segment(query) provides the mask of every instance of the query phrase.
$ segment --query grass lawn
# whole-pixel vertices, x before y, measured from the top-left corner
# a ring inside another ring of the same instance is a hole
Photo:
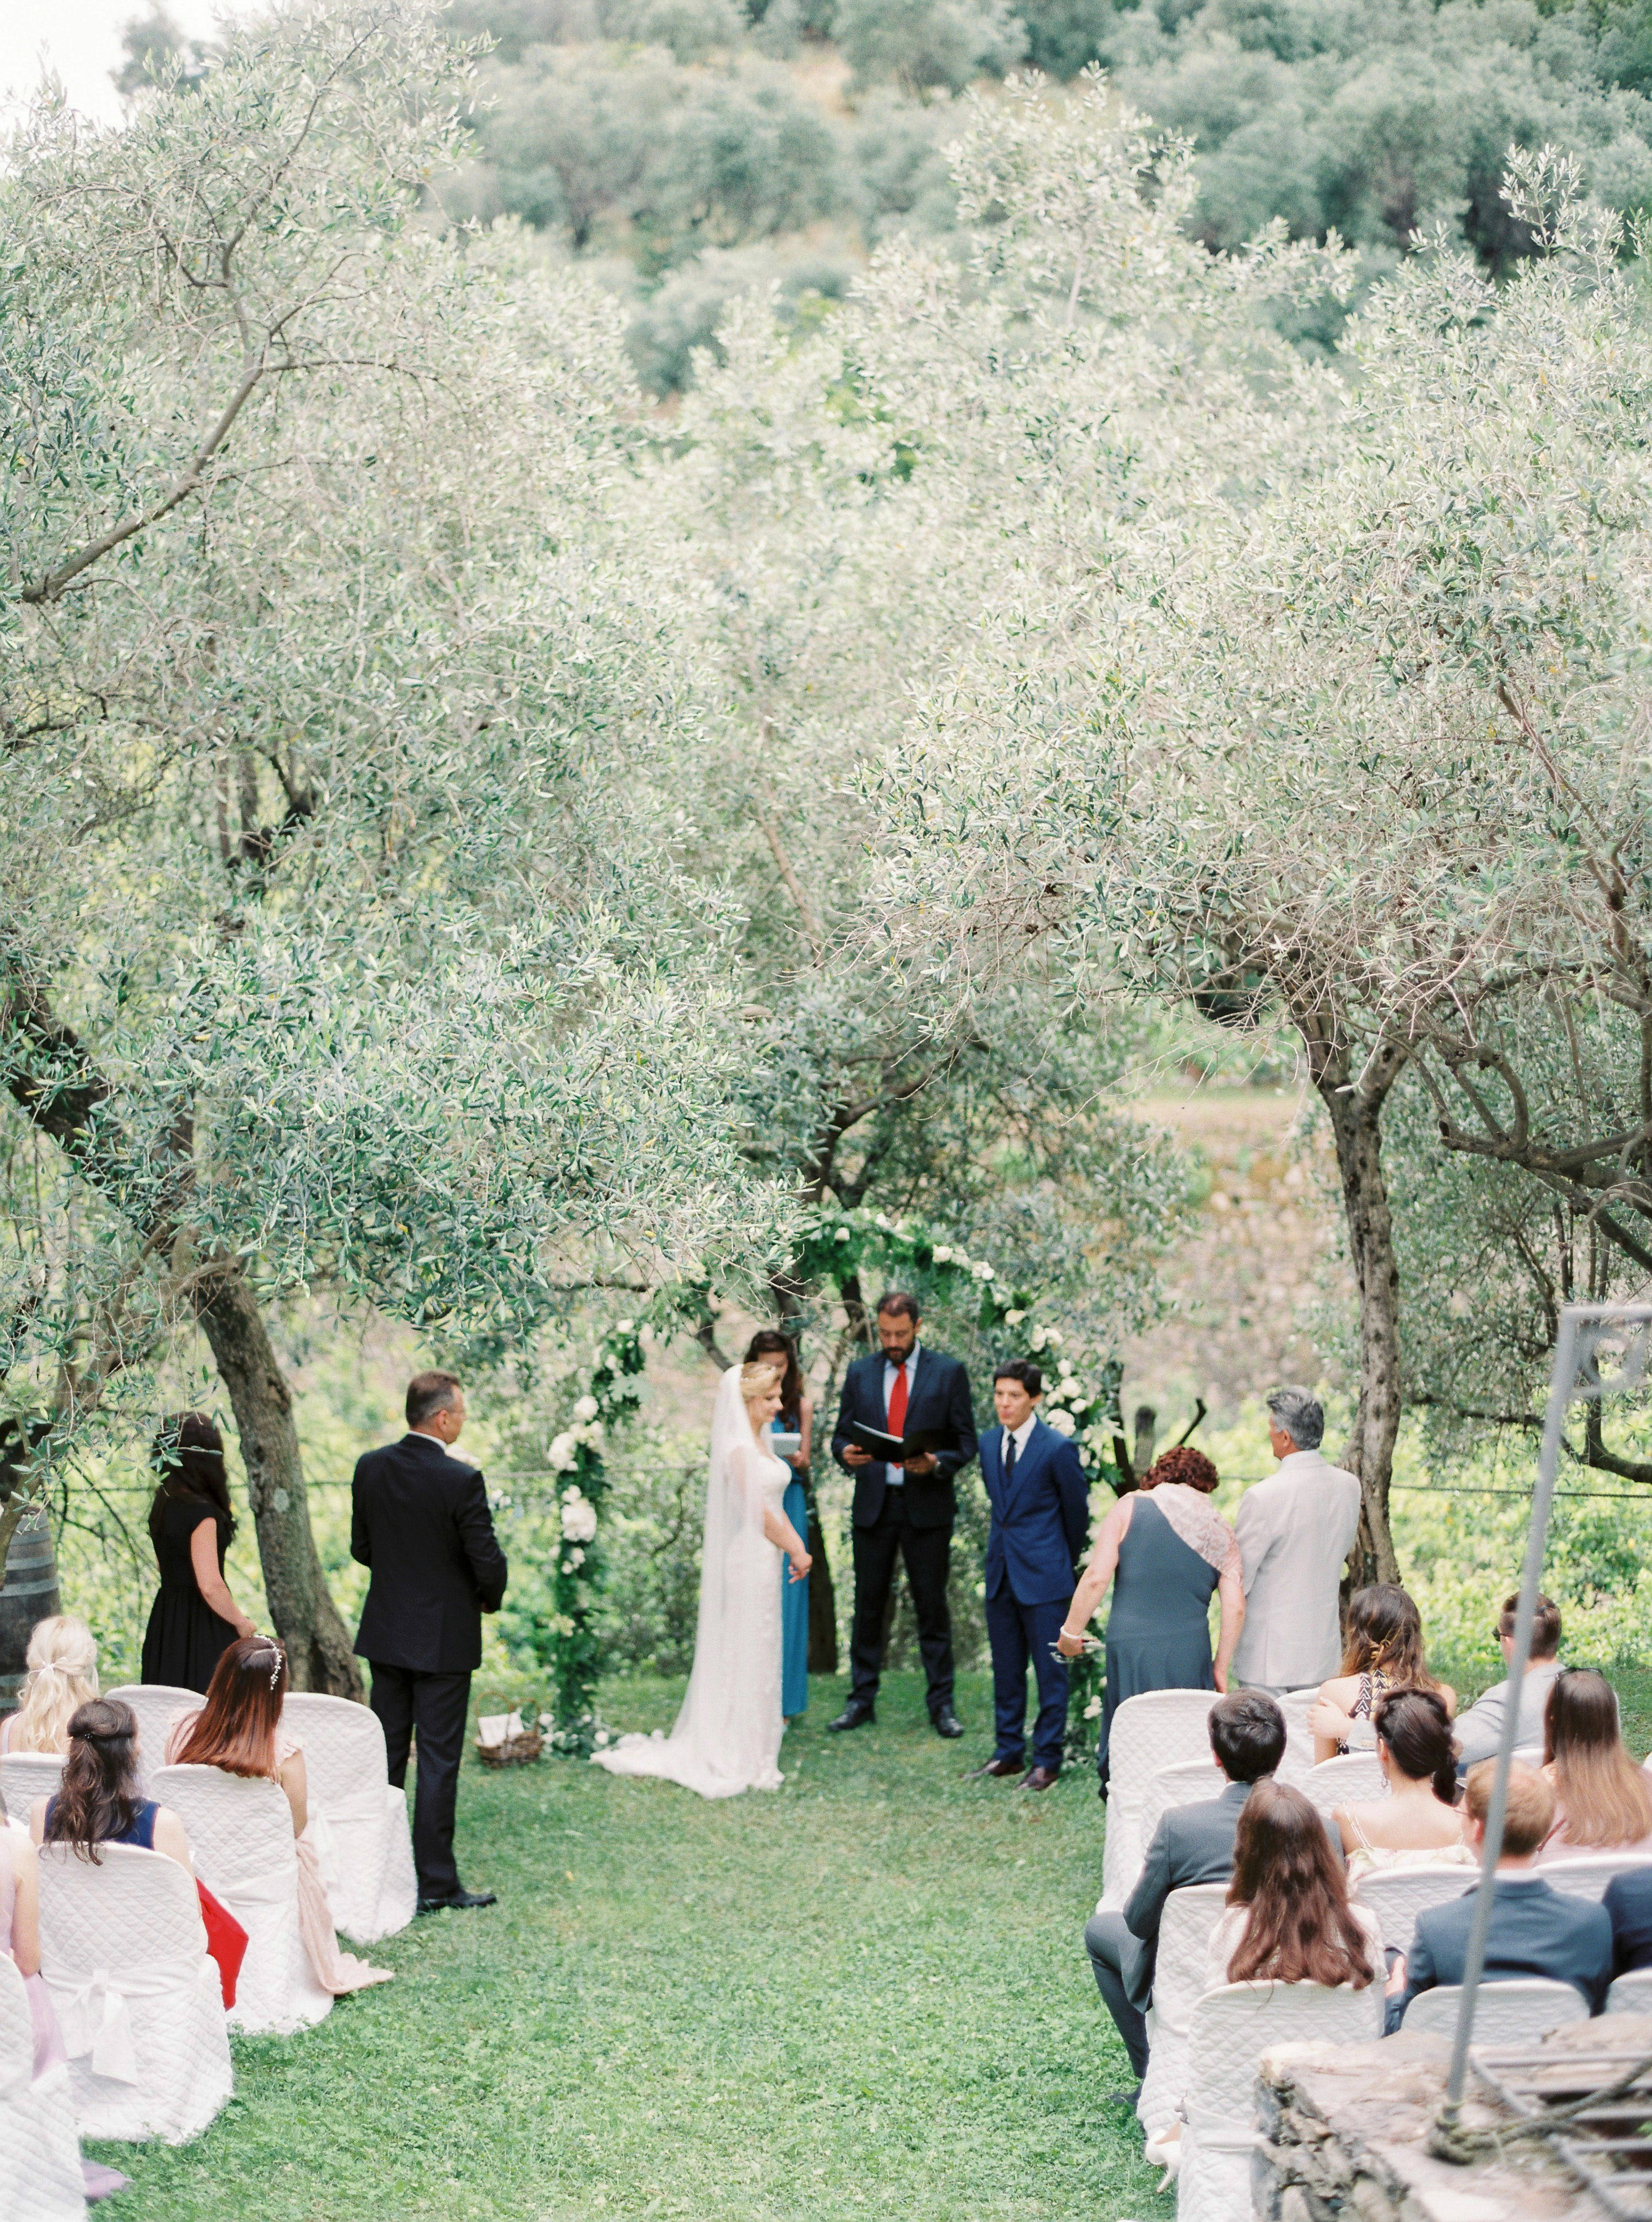
[[[100,2145],[97,2155],[132,2174],[135,2187],[98,2212],[124,2222],[398,2222],[404,2216],[535,2222],[601,2215],[773,2219],[885,2215],[909,2222],[1166,2217],[1133,2116],[1101,2100],[1129,2078],[1082,1950],[1081,1929],[1100,1889],[1102,1814],[1092,1775],[1071,1775],[1042,1798],[961,1777],[991,1752],[987,1678],[963,1678],[958,1704],[972,1733],[945,1745],[927,1729],[918,1676],[887,1679],[876,1727],[840,1738],[823,1735],[842,1685],[817,1681],[804,1727],[786,1736],[784,1790],[710,1805],[677,1788],[559,1761],[497,1776],[467,1764],[459,1808],[461,1874],[500,1892],[498,1909],[424,1919],[371,1953],[399,1980],[341,2003],[322,2028],[288,2040],[235,2041],[236,2097],[208,2133],[186,2150]],[[650,1679],[605,1686],[604,1715],[623,1729],[669,1725],[682,1685]]]

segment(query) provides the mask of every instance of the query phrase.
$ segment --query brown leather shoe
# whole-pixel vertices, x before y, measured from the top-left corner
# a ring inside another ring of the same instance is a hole
[[[971,1772],[966,1779],[995,1778],[1003,1779],[1020,1776],[1026,1772],[1026,1762],[1023,1761],[999,1760],[995,1758]]]
[[[1022,1787],[1035,1792],[1047,1791],[1059,1780],[1059,1770],[1036,1765],[1028,1772]]]

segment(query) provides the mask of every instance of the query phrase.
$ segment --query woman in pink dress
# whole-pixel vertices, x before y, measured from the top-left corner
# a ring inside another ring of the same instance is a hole
[[[274,1780],[285,1792],[291,1811],[297,1853],[300,1931],[317,1983],[338,1996],[393,1979],[393,1970],[378,1968],[340,1949],[319,1861],[308,1832],[307,1778],[302,1747],[281,1725],[282,1703],[289,1684],[285,1650],[273,1638],[253,1635],[231,1642],[219,1657],[202,1707],[182,1714],[172,1724],[166,1747],[167,1764],[212,1765],[237,1776]]]

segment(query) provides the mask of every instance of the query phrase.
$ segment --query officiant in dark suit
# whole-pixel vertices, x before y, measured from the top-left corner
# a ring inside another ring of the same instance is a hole
[[[406,1394],[407,1433],[400,1441],[369,1453],[358,1460],[353,1484],[351,1554],[372,1572],[354,1648],[372,1665],[372,1706],[385,1731],[390,1783],[403,1786],[415,1732],[417,1754],[413,1840],[420,1912],[491,1905],[495,1894],[465,1891],[459,1880],[453,1844],[458,1776],[466,1729],[471,1674],[480,1665],[480,1615],[497,1610],[508,1584],[507,1560],[496,1538],[481,1472],[451,1453],[466,1416],[462,1388],[454,1374],[433,1371],[414,1377]]]
[[[986,1614],[993,1662],[997,1743],[992,1758],[976,1773],[987,1777],[1024,1777],[1023,1787],[1037,1792],[1049,1789],[1060,1774],[1067,1709],[1069,1668],[1054,1651],[1089,1528],[1088,1491],[1076,1445],[1037,1415],[1044,1384],[1040,1368],[1027,1360],[1010,1360],[997,1368],[992,1388],[999,1426],[988,1430],[981,1443],[982,1472],[992,1514],[986,1562]],[[1029,1657],[1035,1671],[1039,1701],[1030,1771],[1025,1761],[1026,1673]]]
[[[916,1616],[931,1722],[939,1735],[951,1739],[964,1733],[954,1709],[954,1662],[947,1592],[951,1538],[956,1511],[954,1477],[977,1455],[971,1389],[964,1365],[923,1345],[918,1300],[907,1291],[891,1290],[880,1297],[875,1316],[879,1349],[854,1362],[846,1373],[831,1449],[837,1464],[855,1477],[852,1523],[855,1592],[850,1647],[851,1681],[848,1702],[828,1729],[842,1732],[873,1721],[882,1660],[884,1624],[898,1561],[905,1566]],[[857,1424],[905,1439],[922,1433],[936,1436],[938,1447],[891,1466],[851,1439]]]

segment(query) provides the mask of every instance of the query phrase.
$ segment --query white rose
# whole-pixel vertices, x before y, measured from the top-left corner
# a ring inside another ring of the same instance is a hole
[[[572,1432],[564,1432],[554,1438],[549,1446],[548,1459],[553,1469],[559,1472],[566,1472],[573,1468],[576,1459],[576,1446]]]
[[[1063,1342],[1064,1337],[1061,1331],[1051,1328],[1047,1332],[1048,1341],[1051,1347],[1059,1348]]]
[[[1029,1346],[1035,1353],[1042,1352],[1049,1340],[1048,1331],[1041,1325],[1033,1329],[1029,1338]]]
[[[564,1502],[561,1516],[561,1527],[564,1538],[575,1544],[587,1543],[594,1539],[598,1526],[598,1517],[595,1507],[582,1495],[577,1493]]]
[[[576,1569],[584,1563],[585,1554],[582,1548],[575,1547],[569,1552],[569,1565],[571,1569]]]
[[[851,1231],[848,1227],[841,1227],[835,1231],[835,1240],[839,1243],[848,1243],[851,1238]]]
[[[1075,1432],[1075,1423],[1071,1415],[1065,1410],[1057,1409],[1048,1412],[1047,1423],[1057,1432],[1068,1438],[1072,1437]]]
[[[629,1335],[635,1332],[635,1321],[628,1318],[616,1322],[616,1332],[622,1335]]]
[[[1057,1394],[1065,1398],[1069,1398],[1079,1395],[1080,1385],[1076,1378],[1069,1374],[1062,1377],[1057,1385]]]
[[[944,1265],[952,1262],[954,1253],[949,1246],[936,1246],[932,1252],[933,1261],[938,1265]]]
[[[587,1394],[578,1400],[573,1408],[573,1415],[577,1422],[590,1422],[597,1418],[598,1410],[597,1399]]]
[[[1020,1324],[1026,1317],[1025,1310],[1019,1309],[1011,1309],[1004,1315],[1004,1324],[1013,1327]]]
[[[994,1270],[991,1264],[985,1261],[978,1261],[970,1269],[973,1277],[983,1282],[991,1281],[994,1277]]]
[[[1103,1710],[1103,1698],[1098,1695],[1091,1699],[1086,1706],[1083,1717],[1088,1720],[1098,1717]]]
[[[597,1730],[593,1741],[597,1747],[605,1746],[610,1741],[609,1732],[605,1730]]]

